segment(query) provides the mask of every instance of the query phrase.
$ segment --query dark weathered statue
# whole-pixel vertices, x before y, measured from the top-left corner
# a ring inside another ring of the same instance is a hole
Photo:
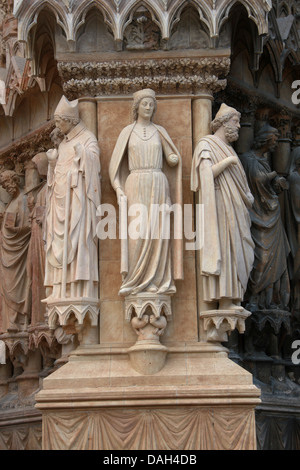
[[[293,284],[293,309],[300,310],[300,147],[297,147],[292,153],[292,165],[290,173],[287,179],[289,183],[288,205],[286,209],[286,220],[287,232],[291,250],[292,265],[290,274]]]
[[[285,178],[272,171],[267,156],[275,150],[278,140],[278,130],[268,125],[263,126],[256,136],[252,150],[242,155],[241,160],[247,176],[250,189],[255,199],[254,203],[250,211],[252,224],[251,231],[255,246],[255,257],[253,269],[251,273],[248,285],[248,306],[250,310],[272,309],[276,308],[283,309],[288,305],[290,293],[289,280],[287,266],[287,259],[290,249],[282,222],[278,194],[289,187]]]

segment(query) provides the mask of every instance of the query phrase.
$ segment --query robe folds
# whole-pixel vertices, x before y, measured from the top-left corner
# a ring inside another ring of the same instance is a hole
[[[31,280],[27,277],[26,268],[27,258],[31,232],[29,218],[29,211],[27,205],[27,199],[22,189],[17,198],[12,200],[7,207],[4,214],[1,232],[0,259],[1,288],[2,304],[2,330],[6,332],[9,327],[17,328],[17,323],[20,321],[19,314],[23,315],[22,324],[25,320],[26,315],[29,319],[30,314],[31,294]]]
[[[135,133],[134,129],[136,122],[123,129],[119,136],[110,162],[109,173],[113,189],[121,188],[127,197],[128,209],[135,204],[141,204],[147,208],[148,217],[151,213],[151,205],[178,204],[182,207],[182,191],[181,184],[182,165],[179,153],[165,130],[160,126],[153,124],[153,132],[149,139],[144,140]],[[147,292],[171,294],[175,292],[174,279],[183,279],[183,243],[182,236],[172,240],[162,239],[160,225],[158,238],[153,239],[150,234],[150,216],[143,227],[146,237],[132,240],[129,235],[128,246],[128,272],[121,287],[120,294],[125,295]],[[175,167],[169,167],[165,164],[163,156],[167,157],[172,153],[178,155],[179,161]],[[182,233],[182,217],[175,219],[174,233]]]
[[[67,256],[67,283],[75,283],[79,281],[89,281],[98,282],[98,264],[96,228],[97,223],[96,212],[97,208],[100,204],[100,173],[99,146],[96,138],[84,125],[81,120],[65,137],[58,147],[58,156],[53,175],[48,172],[48,196],[46,222],[46,263],[45,286],[51,286],[62,283],[62,275],[64,243],[65,219],[68,223]],[[66,203],[67,191],[70,191],[70,204],[68,217],[66,220]],[[68,189],[68,175],[71,171],[70,187]]]
[[[43,182],[36,195],[35,205],[30,216],[31,220],[31,236],[28,250],[27,265],[27,274],[31,282],[32,299],[31,316],[31,327],[45,322],[46,305],[40,302],[46,296],[44,284],[45,266],[45,243],[43,237],[44,225],[46,206],[47,184]]]
[[[287,197],[286,210],[286,221],[287,233],[290,246],[291,250],[291,254],[293,259],[293,270],[290,276],[295,280],[300,280],[300,175],[297,170],[293,170],[290,174],[287,179],[289,183],[289,189]]]
[[[277,195],[268,176],[272,171],[268,161],[265,157],[260,157],[253,151],[245,153],[240,157],[245,170],[251,190],[255,198],[254,203],[250,211],[252,225],[251,229],[252,233],[252,237],[255,243],[255,260],[253,269],[249,281],[249,289],[252,294],[258,294],[276,283],[287,270],[287,257],[290,251],[289,245],[282,221],[279,200]]]
[[[211,135],[200,139],[195,150],[192,164],[191,189],[195,191],[199,190],[201,194],[201,202],[203,209],[203,242],[201,254],[201,274],[203,278],[203,287],[204,301],[214,301],[225,298],[241,301],[246,290],[248,280],[254,260],[254,244],[252,240],[250,227],[251,223],[249,212],[253,200],[242,165],[238,163],[237,165],[231,164],[214,179],[212,167],[228,157],[236,154],[232,147],[224,143],[219,137]]]

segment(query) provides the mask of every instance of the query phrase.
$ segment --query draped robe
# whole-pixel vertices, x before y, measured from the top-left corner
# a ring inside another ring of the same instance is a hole
[[[70,205],[68,217],[67,260],[67,290],[72,282],[72,294],[68,291],[67,296],[78,297],[85,296],[98,297],[97,285],[91,285],[98,282],[98,241],[96,235],[96,227],[97,223],[96,210],[100,203],[100,172],[99,147],[96,137],[80,122],[65,137],[58,147],[58,157],[53,176],[49,174],[47,179],[49,190],[46,223],[46,261],[45,286],[62,286],[63,264],[66,199],[67,191],[70,190]],[[76,162],[75,148],[76,144],[81,144],[79,159]],[[68,175],[71,171],[71,186],[68,190]]]
[[[46,203],[47,185],[45,181],[40,188],[36,196],[36,201],[31,216],[31,235],[28,252],[27,267],[27,273],[32,285],[32,297],[31,320],[31,327],[45,322],[46,305],[40,302],[46,297],[44,284],[45,266],[45,245],[43,237],[44,222],[46,207]],[[41,220],[41,224],[38,223],[37,219]]]
[[[287,229],[288,235],[293,261],[293,269],[292,278],[296,280],[300,280],[300,175],[297,170],[292,171],[287,179],[289,183],[289,200],[287,206],[288,206],[286,211],[287,215]]]
[[[253,269],[249,281],[249,290],[251,294],[258,294],[279,281],[283,274],[287,272],[287,257],[290,250],[289,245],[281,218],[281,214],[279,200],[277,195],[268,176],[271,171],[267,158],[258,156],[253,150],[241,156],[242,163],[244,167],[252,193],[255,198],[254,203],[250,211],[252,223],[251,231],[253,239],[255,243],[255,259]]]
[[[31,284],[26,272],[26,267],[29,243],[31,233],[29,219],[29,211],[27,205],[27,198],[21,189],[20,194],[9,203],[4,214],[1,232],[0,259],[1,290],[2,300],[2,330],[5,331],[10,328],[22,330],[24,327],[25,318],[30,316],[30,311],[31,294],[30,290]]]
[[[238,163],[237,165],[231,164],[214,179],[212,167],[226,158],[236,154],[231,146],[226,144],[216,135],[203,137],[198,143],[193,156],[191,179],[191,189],[194,191],[201,190],[201,200],[204,209],[203,220],[203,245],[201,253],[201,273],[203,281],[203,289],[204,301],[210,302],[225,298],[241,301],[246,290],[248,281],[254,258],[254,244],[252,240],[250,228],[251,222],[249,212],[253,200],[242,165]]]
[[[181,175],[181,158],[178,151],[165,130],[160,126],[153,124],[154,132],[149,140],[144,140],[134,133],[135,122],[123,129],[116,144],[110,163],[109,172],[112,185],[116,191],[119,186],[124,191],[128,201],[128,208],[134,204],[143,204],[147,209],[148,219],[145,223],[144,231],[147,235],[147,239],[140,238],[136,240],[129,239],[128,245],[129,265],[129,270],[121,287],[120,295],[126,295],[147,292],[170,294],[176,292],[174,279],[183,279],[182,258],[182,239],[172,240],[172,248],[168,239],[162,239],[161,233],[162,225],[159,229],[159,236],[155,239],[151,238],[150,229],[151,204],[182,204]],[[163,155],[167,156],[173,153],[178,156],[180,162],[173,168],[166,169],[167,165],[163,166]],[[178,227],[182,222],[177,220],[177,226],[175,230],[181,231]]]

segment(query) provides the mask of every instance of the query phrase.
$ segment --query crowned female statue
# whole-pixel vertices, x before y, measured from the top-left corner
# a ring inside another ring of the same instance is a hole
[[[155,92],[149,88],[135,92],[133,106],[134,122],[122,130],[116,144],[111,160],[109,170],[111,183],[117,194],[118,202],[121,207],[124,197],[127,202],[129,216],[128,221],[128,227],[133,219],[130,215],[130,209],[137,205],[145,209],[145,215],[141,229],[141,237],[131,237],[129,232],[128,246],[122,248],[122,259],[127,259],[126,267],[121,268],[123,275],[123,281],[119,294],[125,296],[142,296],[146,294],[150,299],[162,295],[166,296],[174,294],[176,290],[174,280],[183,278],[182,265],[182,239],[173,240],[173,250],[171,250],[170,237],[164,237],[164,228],[170,216],[171,204],[182,204],[181,173],[181,158],[177,149],[164,128],[153,123],[153,117],[157,106]],[[180,232],[181,218],[174,217],[174,233]],[[158,219],[154,220],[155,207],[164,208],[159,215]],[[156,223],[156,236],[152,237],[153,227]]]

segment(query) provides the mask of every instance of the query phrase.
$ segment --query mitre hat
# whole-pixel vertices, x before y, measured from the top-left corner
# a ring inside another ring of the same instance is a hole
[[[64,96],[63,95],[54,113],[54,116],[58,116],[64,118],[78,119],[79,115],[78,100],[70,101]]]
[[[144,98],[152,98],[154,101],[156,98],[155,91],[151,89],[143,89],[134,93],[133,96],[135,102],[140,100]]]
[[[235,108],[227,106],[225,103],[222,103],[222,104],[218,112],[215,117],[215,119],[219,119],[227,115],[232,114],[234,113],[239,115],[240,114]]]

